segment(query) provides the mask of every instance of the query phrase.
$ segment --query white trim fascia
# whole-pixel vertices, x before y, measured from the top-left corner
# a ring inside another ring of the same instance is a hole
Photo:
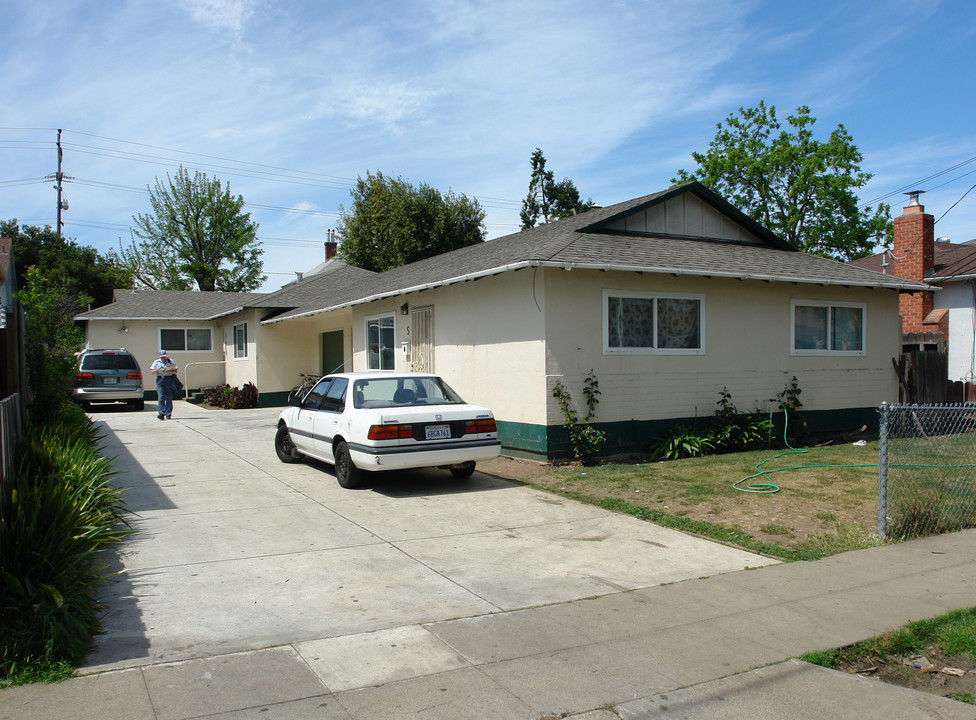
[[[272,324],[302,318],[412,293],[479,279],[512,271],[538,267],[568,270],[584,270],[632,272],[655,274],[668,274],[676,276],[712,277],[831,286],[877,288],[916,291],[936,290],[924,283],[908,280],[879,283],[801,277],[783,276],[773,274],[691,270],[670,267],[638,266],[597,263],[574,263],[532,260],[515,263],[434,282],[401,288],[364,297],[356,300],[284,317],[265,320],[261,324]]]
[[[965,275],[953,275],[941,277],[932,277],[927,279],[926,282],[929,283],[959,281],[971,280],[976,279],[976,274],[967,274]]]

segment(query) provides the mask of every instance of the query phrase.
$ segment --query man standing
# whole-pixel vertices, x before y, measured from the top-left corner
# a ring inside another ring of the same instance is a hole
[[[173,411],[173,386],[178,369],[178,365],[169,358],[165,350],[160,350],[158,359],[151,364],[151,373],[156,376],[156,384],[158,403],[158,413],[157,417],[159,420],[170,419]]]

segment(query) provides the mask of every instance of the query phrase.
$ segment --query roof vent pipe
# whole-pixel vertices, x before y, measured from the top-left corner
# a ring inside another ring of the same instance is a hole
[[[296,276],[296,282],[301,282],[303,279],[303,273],[298,271],[295,272]]]

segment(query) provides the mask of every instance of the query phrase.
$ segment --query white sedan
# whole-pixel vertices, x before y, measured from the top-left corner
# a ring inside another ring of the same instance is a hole
[[[334,465],[338,483],[345,488],[357,487],[362,479],[362,471],[381,471],[425,467],[447,467],[456,478],[470,478],[477,462],[498,457],[501,446],[492,412],[486,408],[465,403],[439,376],[428,374],[379,371],[335,374],[322,377],[305,395],[289,399],[289,406],[280,413],[275,440],[275,449],[280,461],[288,463],[301,462],[305,455]]]

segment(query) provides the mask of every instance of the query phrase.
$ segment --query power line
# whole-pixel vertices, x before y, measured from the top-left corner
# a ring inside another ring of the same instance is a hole
[[[976,155],[952,166],[939,171],[917,181],[910,183],[862,204],[862,209],[866,209],[875,204],[883,201],[889,198],[917,188],[925,183],[942,176],[971,163],[976,162]],[[941,187],[956,180],[952,180],[936,187]],[[966,173],[959,178],[971,173]]]

